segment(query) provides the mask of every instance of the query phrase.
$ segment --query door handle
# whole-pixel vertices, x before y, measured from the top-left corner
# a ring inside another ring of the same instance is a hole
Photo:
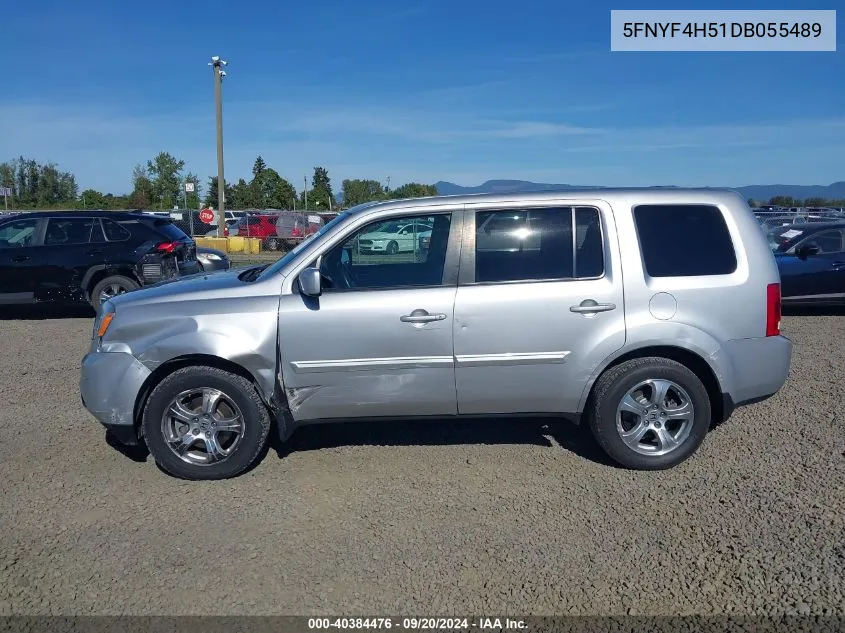
[[[100,255],[104,252],[100,249],[93,249],[89,251],[89,255]]]
[[[424,323],[445,320],[447,315],[441,313],[431,314],[423,309],[416,309],[409,314],[400,316],[400,321],[408,323]]]
[[[15,262],[21,262],[28,261],[31,257],[27,255],[18,255],[13,257],[12,256],[12,261]]]
[[[569,310],[574,313],[578,313],[585,314],[609,311],[616,309],[616,305],[612,303],[599,303],[591,299],[583,300],[579,305],[574,306],[570,306]]]
[[[845,261],[836,261],[832,263],[832,268],[835,270],[839,270],[843,268],[845,268]]]

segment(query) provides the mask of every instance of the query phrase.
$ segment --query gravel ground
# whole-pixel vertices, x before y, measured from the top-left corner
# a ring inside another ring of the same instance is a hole
[[[565,423],[371,424],[299,430],[282,456],[273,451],[250,474],[226,482],[188,483],[165,476],[142,453],[123,454],[105,443],[103,430],[81,407],[77,385],[79,363],[90,333],[91,318],[21,318],[0,320],[0,583],[0,614],[440,614],[497,613],[528,614],[845,614],[845,389],[845,316],[787,316],[783,328],[796,344],[792,377],[777,397],[738,412],[708,437],[698,455],[674,470],[657,473],[628,472],[608,465],[581,431]]]

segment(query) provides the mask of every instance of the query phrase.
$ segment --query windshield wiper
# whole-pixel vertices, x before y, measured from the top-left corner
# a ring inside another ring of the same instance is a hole
[[[239,276],[240,280],[247,282],[251,282],[255,280],[264,270],[270,266],[270,264],[264,264],[264,265],[253,267],[248,269]]]

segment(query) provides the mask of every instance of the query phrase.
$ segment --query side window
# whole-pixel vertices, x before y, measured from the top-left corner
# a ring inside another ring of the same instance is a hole
[[[32,245],[38,221],[37,219],[23,219],[14,221],[0,227],[0,249],[18,248]]]
[[[451,214],[439,214],[416,217],[403,217],[388,221],[380,220],[364,226],[344,242],[322,256],[320,268],[326,290],[361,290],[387,288],[436,286],[442,283],[451,222]]]
[[[131,236],[130,231],[115,221],[107,219],[102,219],[102,225],[107,241],[112,242],[117,242],[129,240]]]
[[[600,277],[604,272],[604,254],[599,211],[593,207],[575,208],[566,207],[482,212],[476,213],[475,282],[480,283],[519,281],[535,281],[568,280]]]
[[[727,225],[720,209],[711,205],[641,205],[634,207],[633,214],[646,272],[650,277],[681,277],[731,274],[737,270],[737,258]]]
[[[47,227],[44,239],[44,246],[59,245],[74,245],[90,243],[92,232],[96,219],[92,218],[50,218]]]
[[[842,232],[838,230],[821,232],[808,238],[806,243],[814,243],[819,246],[820,254],[830,254],[842,252],[843,248]]]

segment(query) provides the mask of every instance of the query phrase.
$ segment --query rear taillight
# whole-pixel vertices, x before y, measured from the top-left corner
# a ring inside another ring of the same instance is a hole
[[[175,250],[180,246],[180,242],[163,242],[156,245],[156,250],[163,253],[171,253]]]
[[[767,285],[767,309],[766,336],[780,336],[781,307],[781,290],[779,282]]]

